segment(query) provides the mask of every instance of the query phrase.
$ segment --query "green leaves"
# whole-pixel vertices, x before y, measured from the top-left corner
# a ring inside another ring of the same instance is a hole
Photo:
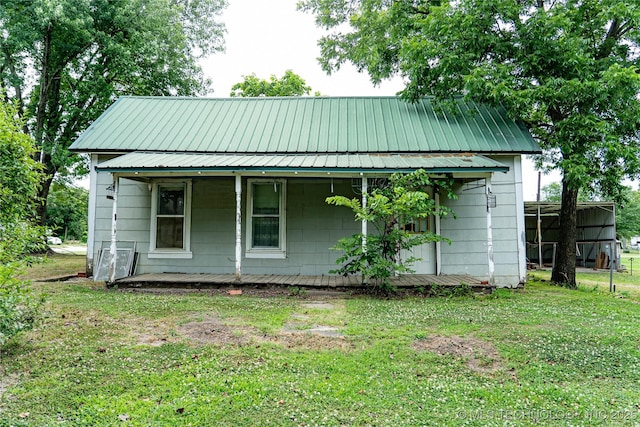
[[[393,174],[386,185],[375,189],[368,195],[365,207],[358,198],[351,199],[341,196],[333,196],[326,199],[327,204],[346,207],[352,210],[356,221],[367,221],[369,229],[366,239],[359,233],[339,240],[332,250],[344,252],[335,262],[342,267],[331,272],[343,275],[361,275],[363,282],[370,285],[375,289],[386,293],[394,291],[389,279],[393,274],[412,272],[411,266],[419,259],[409,255],[401,258],[401,252],[429,242],[446,241],[449,240],[428,230],[417,231],[410,226],[421,219],[430,221],[433,216],[444,216],[452,213],[449,209],[436,205],[431,193],[447,193],[450,197],[453,193],[450,181],[431,179],[423,169],[409,174]]]
[[[23,331],[31,329],[37,320],[39,309],[41,305],[41,301],[35,298],[31,293],[30,289],[26,287],[27,282],[16,278],[16,275],[22,271],[21,267],[16,264],[0,264],[0,349],[13,337]]]
[[[311,87],[307,85],[304,79],[290,70],[287,70],[279,80],[275,75],[271,75],[268,81],[264,79],[260,79],[254,74],[243,76],[244,80],[232,86],[230,96],[235,97],[254,97],[265,96],[269,97],[278,96],[298,96],[309,95],[311,91]]]
[[[30,137],[22,132],[22,123],[17,117],[17,109],[11,105],[0,101],[0,264],[4,264],[15,260],[37,247],[39,240],[44,233],[32,224],[36,209],[36,198],[39,182],[42,176],[40,165],[32,159],[35,153],[33,142]]]
[[[64,237],[62,239],[86,240],[88,203],[89,192],[82,188],[77,188],[71,185],[60,182],[54,182],[49,193],[47,207],[47,228],[52,230],[56,236]]]
[[[317,22],[333,32],[321,39],[321,65],[329,72],[350,61],[361,71],[367,71],[373,83],[398,74],[405,79],[406,85],[400,96],[411,103],[425,96],[434,96],[445,109],[453,96],[462,94],[473,101],[506,108],[511,116],[525,124],[545,152],[537,162],[547,170],[557,169],[562,173],[568,198],[563,197],[561,220],[567,233],[560,236],[559,258],[555,265],[566,266],[564,275],[555,275],[553,280],[575,282],[575,261],[569,262],[575,246],[575,203],[579,189],[592,189],[609,199],[620,200],[623,178],[640,178],[640,98],[640,76],[637,71],[640,42],[640,8],[636,2],[622,2],[618,0],[541,0],[537,1],[487,0],[389,2],[382,0],[339,1],[331,0],[304,0],[298,6],[303,10],[315,14]]]
[[[627,187],[624,189],[625,202],[616,209],[616,231],[618,235],[627,238],[640,235],[640,191],[636,190],[634,191]]]
[[[34,324],[39,303],[31,296],[26,286],[27,282],[16,278],[20,272],[26,255],[42,246],[42,239],[44,234],[40,228],[33,225],[32,221],[35,215],[35,201],[41,173],[40,165],[32,159],[35,152],[32,139],[21,130],[23,124],[17,117],[17,108],[0,100],[0,347],[21,331],[30,329]]]
[[[24,130],[34,138],[37,149],[42,150],[46,176],[52,179],[57,174],[74,173],[73,167],[80,159],[67,151],[67,147],[120,95],[194,95],[208,93],[210,83],[203,75],[196,59],[223,49],[224,26],[217,21],[226,3],[222,0],[35,0],[3,0],[0,6],[0,86],[6,89],[6,96],[17,104],[19,115],[25,119]],[[44,199],[51,179],[45,179],[39,197]]]
[[[612,0],[575,2],[571,1],[518,2],[511,0],[390,2],[375,0],[341,2],[329,0],[308,0],[299,3],[299,9],[316,15],[316,22],[333,31],[319,41],[322,50],[321,65],[329,72],[338,69],[344,62],[351,62],[360,70],[367,72],[374,83],[398,74],[406,79],[406,86],[400,95],[409,102],[430,94],[442,102],[460,93],[475,101],[505,107],[514,118],[523,121],[545,150],[546,167],[561,170],[573,187],[597,186],[604,190],[612,187],[612,182],[640,174],[638,135],[640,78],[636,68],[637,59],[633,52],[639,41],[640,8],[636,5]]]

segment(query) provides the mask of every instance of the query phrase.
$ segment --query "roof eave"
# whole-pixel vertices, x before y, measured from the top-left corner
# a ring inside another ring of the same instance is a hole
[[[245,167],[241,168],[235,167],[162,167],[146,168],[142,167],[132,168],[120,168],[110,167],[104,168],[96,167],[97,171],[112,173],[156,173],[160,172],[173,173],[179,172],[186,173],[212,173],[219,172],[240,173],[244,172],[285,173],[344,173],[410,173],[420,169],[423,169],[429,173],[452,173],[485,172],[498,172],[507,173],[510,167],[504,166],[492,166],[490,167],[460,167],[412,168],[306,168],[286,167],[282,168],[272,167],[268,168],[254,167]]]
[[[195,154],[246,155],[287,155],[291,156],[312,154],[331,155],[354,154],[464,154],[469,153],[469,150],[451,151],[438,150],[420,151],[400,151],[396,150],[382,151],[352,151],[326,152],[322,151],[314,152],[276,152],[230,151],[185,151],[163,150],[152,149],[150,150],[140,149],[124,150],[86,149],[79,150],[70,148],[69,151],[80,153],[95,154],[126,154],[135,152],[150,153],[164,153],[169,154],[173,153],[182,154]],[[488,156],[503,155],[534,155],[541,154],[542,150],[529,150],[525,151],[473,151],[473,154]]]

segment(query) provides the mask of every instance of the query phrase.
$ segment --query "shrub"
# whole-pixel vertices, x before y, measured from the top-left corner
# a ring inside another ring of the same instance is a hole
[[[429,230],[423,230],[417,234],[411,227],[414,221],[427,220],[434,216],[442,216],[452,214],[451,210],[436,203],[430,192],[444,194],[451,198],[456,197],[452,190],[452,179],[431,179],[423,169],[409,174],[394,173],[386,183],[367,194],[367,203],[364,207],[359,199],[335,196],[326,199],[327,203],[350,208],[353,212],[357,221],[366,220],[373,230],[365,237],[360,233],[340,239],[332,249],[344,252],[336,261],[341,267],[330,272],[345,275],[361,275],[363,284],[370,286],[376,291],[387,293],[395,291],[390,281],[391,275],[414,272],[411,267],[419,258],[411,257],[401,258],[401,252],[425,243],[449,240]]]
[[[0,100],[0,177],[0,346],[4,345],[9,339],[22,331],[29,329],[33,326],[40,303],[30,293],[27,282],[18,278],[28,254],[42,248],[45,234],[43,228],[36,225],[34,221],[38,200],[37,198],[42,166],[33,158],[36,151],[33,141],[28,135],[22,132],[23,124],[15,107]]]
[[[23,268],[18,263],[0,264],[0,347],[4,346],[11,338],[23,331],[31,329],[34,325],[38,316],[38,312],[42,302],[33,296],[31,291],[28,287],[29,282],[16,277],[22,272]]]

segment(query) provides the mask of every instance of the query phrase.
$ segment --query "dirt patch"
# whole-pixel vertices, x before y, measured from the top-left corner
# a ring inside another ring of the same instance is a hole
[[[176,329],[178,333],[197,343],[205,344],[234,345],[242,346],[258,339],[262,334],[257,329],[245,326],[231,325],[227,325],[215,316],[210,316],[202,320],[190,322],[179,326]]]
[[[136,335],[136,340],[138,344],[147,345],[154,347],[158,347],[170,341],[165,337],[159,337],[152,333],[140,333]]]
[[[0,399],[2,398],[7,389],[15,385],[19,382],[19,375],[15,374],[3,374],[0,378]]]
[[[309,325],[301,323],[289,322],[283,328],[283,333],[290,334],[298,334],[317,335],[332,338],[344,338],[344,336],[336,327],[320,325]]]
[[[343,350],[347,351],[354,348],[353,344],[347,339],[343,337],[331,337],[308,333],[282,333],[274,337],[271,337],[271,341],[290,349],[316,350],[320,351],[327,350]]]
[[[199,321],[190,322],[175,328],[178,333],[192,342],[205,345],[223,345],[242,346],[262,342],[270,342],[281,345],[287,348],[318,350],[337,349],[350,349],[352,344],[343,337],[331,335],[327,332],[323,334],[310,330],[291,331],[285,330],[277,335],[265,335],[257,329],[245,326],[224,324],[219,318],[212,316]]]
[[[478,373],[493,373],[502,367],[501,359],[495,347],[491,343],[470,337],[450,336],[446,336],[435,335],[427,338],[414,341],[413,348],[418,351],[431,351],[444,357],[451,356],[461,359],[466,359],[468,368]]]
[[[312,301],[301,304],[302,307],[307,309],[324,310],[333,310],[337,307],[333,304],[325,301]]]

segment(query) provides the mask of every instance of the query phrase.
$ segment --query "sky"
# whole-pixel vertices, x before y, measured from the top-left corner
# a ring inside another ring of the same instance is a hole
[[[320,51],[317,42],[324,32],[315,26],[314,16],[296,11],[297,0],[230,0],[227,8],[220,19],[226,26],[227,30],[225,37],[226,48],[224,53],[218,53],[203,60],[201,64],[205,75],[212,80],[213,92],[208,96],[217,97],[228,97],[234,84],[243,81],[243,76],[255,73],[260,79],[266,79],[273,75],[280,77],[289,69],[301,76],[312,89],[326,96],[393,96],[403,88],[403,82],[399,78],[383,82],[377,87],[371,83],[366,73],[359,73],[349,64],[342,66],[340,70],[329,76],[321,68],[317,60],[320,55]],[[523,173],[524,200],[528,201],[536,199],[538,174],[530,160],[524,158]],[[542,185],[561,180],[558,174],[550,176],[543,176]]]

